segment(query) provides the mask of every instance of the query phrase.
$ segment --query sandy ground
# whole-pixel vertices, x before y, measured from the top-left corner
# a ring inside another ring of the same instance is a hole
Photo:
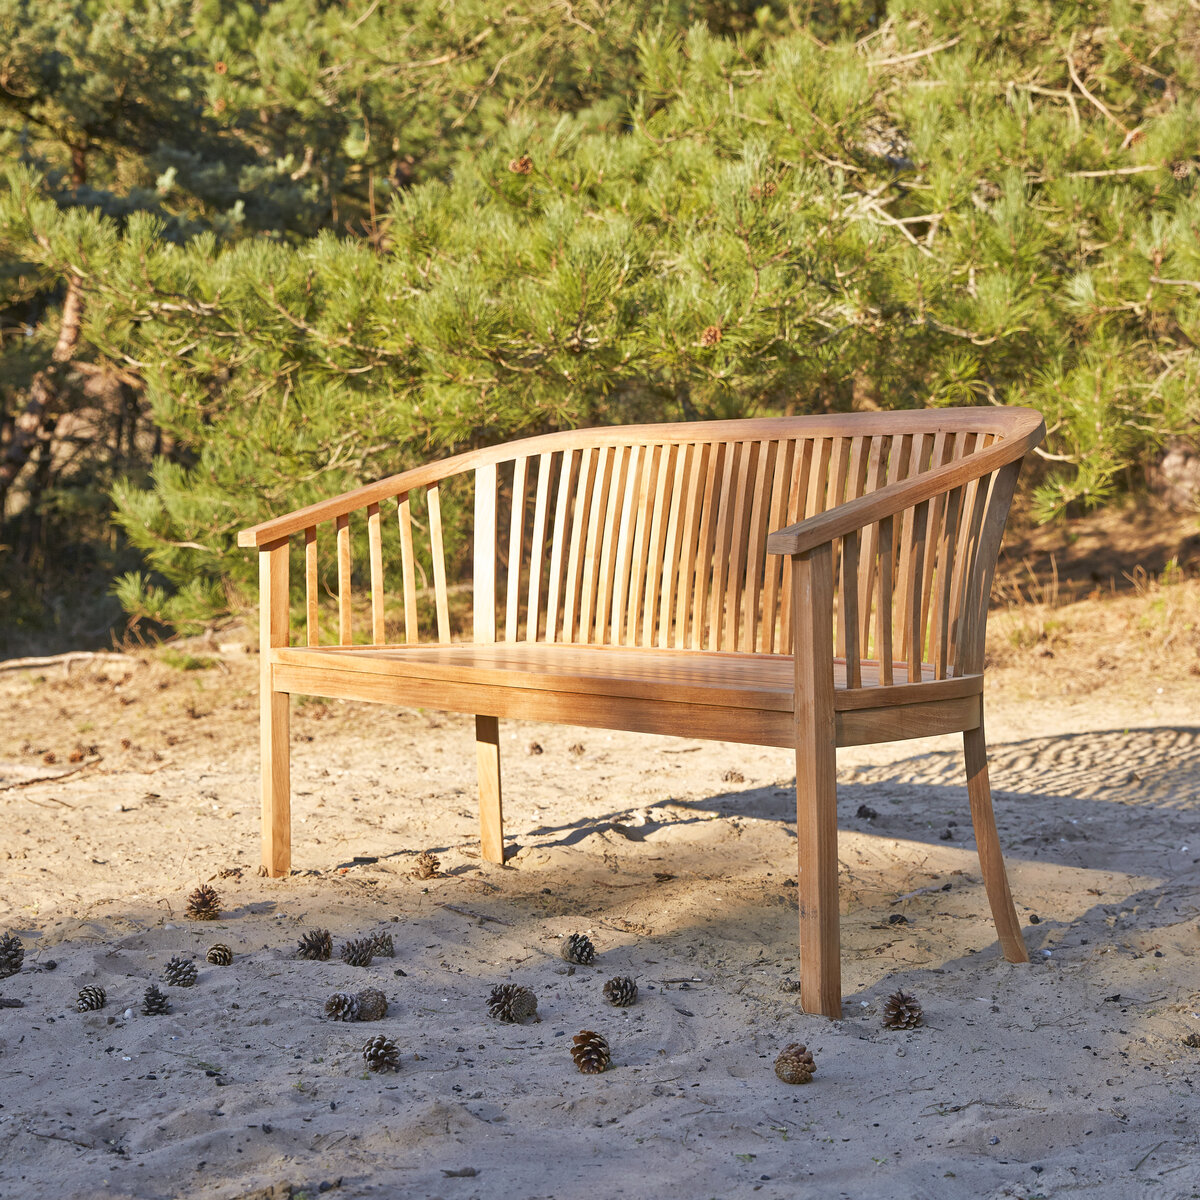
[[[793,762],[781,751],[513,723],[502,726],[507,830],[516,850],[505,868],[477,858],[472,729],[463,718],[335,703],[294,708],[294,868],[284,881],[257,877],[255,656],[227,647],[191,671],[152,653],[0,677],[0,921],[27,944],[25,969],[0,984],[23,1008],[0,1008],[0,1196],[7,1197],[549,1197],[1034,1197],[1171,1198],[1200,1196],[1200,924],[1200,681],[1194,589],[1000,617],[987,718],[999,825],[1033,963],[1014,967],[1000,959],[974,855],[958,739],[931,739],[839,755],[845,1020],[805,1016],[784,984],[797,973]],[[390,931],[397,953],[363,968],[295,958],[297,938],[322,926],[336,938]],[[333,1024],[321,1016],[330,993],[373,985],[387,992],[392,1010],[377,1024]],[[137,1002],[172,954],[198,959],[198,985],[169,989],[171,1014],[143,1017]],[[517,1027],[487,1017],[487,992],[507,980],[535,990],[541,1020]],[[612,1042],[613,1069],[583,1077],[569,1060],[570,1036],[590,1027]],[[819,1066],[811,1085],[787,1087],[772,1074],[774,1056],[789,1041],[807,1042]],[[883,999],[899,986],[920,998],[926,1024],[906,1033],[881,1027]],[[404,1056],[397,1075],[368,1075],[359,1048],[376,1032],[395,1038]],[[205,879],[221,892],[223,919],[209,924],[184,919],[186,894]],[[564,934],[580,931],[597,945],[595,965],[570,969],[558,955]],[[627,973],[640,982],[639,1003],[621,1011],[603,1003],[602,982]],[[73,1002],[85,984],[107,989],[106,1009],[79,1015]],[[440,878],[413,879],[413,857],[428,848],[442,859]],[[219,940],[235,951],[231,967],[207,966],[203,952]]]

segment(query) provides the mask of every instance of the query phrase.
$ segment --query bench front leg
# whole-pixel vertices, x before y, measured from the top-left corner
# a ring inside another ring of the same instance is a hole
[[[286,876],[290,870],[290,822],[289,695],[273,690],[272,647],[287,647],[289,636],[289,564],[287,539],[260,548],[260,750],[262,821],[262,864],[270,877]]]
[[[475,719],[481,831],[481,852],[485,860],[499,864],[504,863],[503,828],[498,717],[477,715]]]
[[[836,730],[834,701],[832,545],[828,543],[792,558],[792,615],[795,668],[795,725],[799,912],[802,1001],[803,1010],[836,1019],[842,1016],[836,798]]]

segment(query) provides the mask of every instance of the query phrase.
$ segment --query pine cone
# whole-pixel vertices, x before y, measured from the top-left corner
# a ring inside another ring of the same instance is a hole
[[[357,997],[349,993],[339,992],[332,995],[326,1002],[324,1011],[327,1019],[338,1021],[354,1021],[359,1019],[359,1003]]]
[[[440,868],[440,860],[429,851],[420,853],[415,861],[412,874],[416,878],[422,880],[433,878],[439,874]]]
[[[94,986],[86,986],[79,992],[75,1009],[80,1013],[102,1009],[106,1002],[106,993],[104,987]]]
[[[18,973],[22,968],[24,956],[24,948],[21,939],[15,935],[5,934],[0,940],[0,978],[4,978]]]
[[[603,993],[606,1000],[615,1007],[627,1007],[632,1005],[636,1002],[638,995],[638,989],[635,981],[629,977],[615,977],[604,984]]]
[[[218,943],[210,946],[206,953],[206,961],[212,965],[227,966],[231,964],[233,959],[233,953],[230,947],[224,944]]]
[[[364,1021],[379,1020],[386,1016],[388,1011],[388,1002],[383,992],[374,988],[366,988],[357,993],[355,999],[358,1010],[357,1020]]]
[[[197,970],[195,964],[190,960],[175,956],[170,959],[164,968],[161,977],[167,985],[179,987],[190,987],[195,984],[197,977]]]
[[[721,326],[717,325],[710,325],[704,329],[700,336],[700,343],[702,347],[710,348],[716,345],[722,340],[723,332]]]
[[[537,1010],[537,1002],[535,994],[528,988],[511,984],[502,984],[492,990],[487,1003],[490,1016],[504,1022],[519,1023],[535,1015]]]
[[[508,162],[508,170],[513,173],[523,175],[529,175],[533,169],[533,162],[528,154],[524,154]]]
[[[370,966],[374,953],[372,940],[368,938],[360,938],[344,942],[340,952],[340,957],[349,965],[361,967]]]
[[[589,965],[593,962],[595,955],[595,948],[586,935],[576,933],[570,935],[565,939],[561,948],[561,957],[568,962],[583,965]]]
[[[161,1015],[170,1012],[170,1004],[166,995],[156,985],[152,984],[145,991],[142,1007],[143,1015]]]
[[[582,1073],[601,1073],[609,1066],[611,1058],[609,1044],[603,1036],[593,1031],[585,1030],[574,1037],[571,1052],[575,1064]]]
[[[783,1082],[791,1084],[803,1084],[810,1081],[815,1071],[815,1063],[812,1053],[808,1051],[805,1045],[800,1043],[791,1043],[782,1050],[775,1061],[775,1073]]]
[[[368,1040],[363,1047],[362,1052],[368,1068],[373,1071],[398,1071],[400,1067],[400,1052],[394,1041],[382,1035],[378,1035]]]
[[[913,995],[898,990],[887,998],[883,1011],[883,1025],[895,1029],[910,1029],[922,1024],[922,1007]]]
[[[186,909],[186,916],[193,920],[217,920],[220,916],[220,899],[218,893],[212,888],[206,884],[201,884],[188,898]]]
[[[395,952],[392,934],[386,932],[374,933],[370,938],[374,955],[381,957],[395,957]]]
[[[302,959],[325,961],[330,959],[332,954],[332,937],[330,931],[326,929],[319,929],[301,936],[296,956]]]

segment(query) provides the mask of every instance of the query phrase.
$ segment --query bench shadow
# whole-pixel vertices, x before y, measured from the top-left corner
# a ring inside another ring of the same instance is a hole
[[[1128,870],[1130,860],[1151,850],[1140,814],[1148,809],[1156,811],[1155,836],[1174,857],[1168,865],[1175,870],[1200,860],[1200,837],[1194,829],[1195,813],[1200,810],[1200,726],[1167,726],[1143,729],[1116,729],[990,744],[989,757],[993,802],[1006,854],[1098,869]],[[839,828],[885,837],[974,849],[961,750],[922,751],[887,764],[844,768],[838,772]],[[522,837],[543,846],[570,846],[605,828],[635,842],[662,828],[708,821],[714,814],[795,823],[794,791],[785,785],[716,793],[705,798],[670,800],[670,813],[695,816],[648,817],[647,811],[663,812],[665,804],[624,808],[574,822],[529,828]],[[1103,836],[1095,836],[1091,828],[1103,822]],[[1125,836],[1113,838],[1112,822]]]

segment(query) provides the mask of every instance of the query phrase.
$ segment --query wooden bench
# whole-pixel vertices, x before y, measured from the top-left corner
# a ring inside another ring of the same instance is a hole
[[[509,717],[795,748],[802,1004],[834,1018],[841,1012],[835,752],[838,747],[962,731],[970,806],[986,889],[1003,953],[1010,962],[1028,960],[1004,870],[991,807],[982,708],[985,629],[991,580],[1021,460],[1045,433],[1040,415],[1029,409],[983,407],[603,428],[551,434],[467,453],[414,469],[245,530],[238,541],[260,553],[261,738],[264,865],[274,877],[290,870],[289,695],[299,693],[475,714],[483,857],[504,862],[498,718]],[[449,602],[467,593],[448,579],[442,520],[443,488],[473,518],[471,641],[453,640]],[[318,619],[319,527],[333,525],[339,621],[333,644],[323,644]],[[355,644],[351,522],[365,520],[370,609],[369,644]],[[291,645],[288,566],[294,549],[304,565],[307,624],[299,645]],[[403,640],[385,637],[385,598],[403,608]],[[398,544],[399,562],[384,564],[384,541]]]

